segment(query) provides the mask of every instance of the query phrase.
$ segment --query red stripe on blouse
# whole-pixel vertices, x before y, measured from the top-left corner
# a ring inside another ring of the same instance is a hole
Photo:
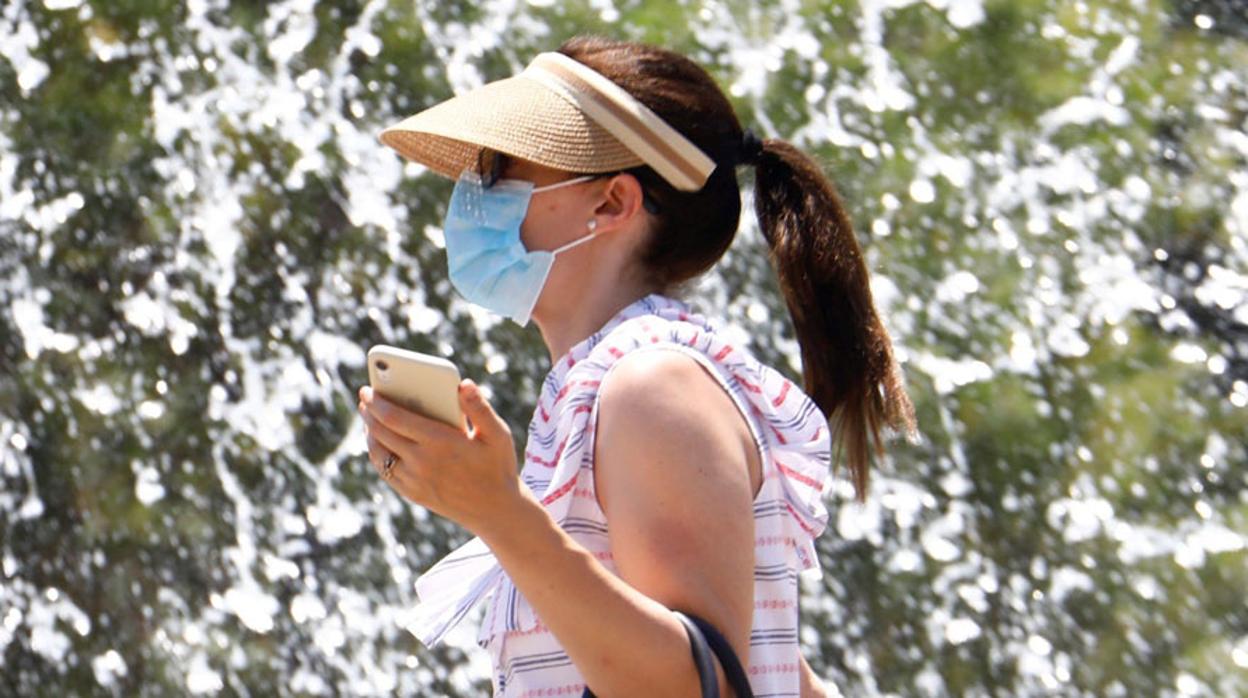
[[[780,392],[777,397],[772,400],[773,406],[778,407],[784,402],[789,392],[791,384],[789,381],[785,381],[782,385]]]
[[[774,461],[778,469],[785,474],[801,483],[813,488],[820,492],[824,490],[824,484],[791,468],[778,460]]]
[[[575,476],[569,481],[555,491],[545,497],[541,502],[543,506],[548,505],[561,498],[573,490],[577,481],[577,476]]]

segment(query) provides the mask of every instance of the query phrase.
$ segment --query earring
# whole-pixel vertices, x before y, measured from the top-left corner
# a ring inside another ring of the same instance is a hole
[[[587,223],[588,232],[593,233],[596,229],[597,223],[596,219],[589,219]]]

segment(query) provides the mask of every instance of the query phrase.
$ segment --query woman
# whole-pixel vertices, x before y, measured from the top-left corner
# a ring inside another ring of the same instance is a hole
[[[683,56],[658,48],[597,38],[577,38],[535,58],[524,72],[441,103],[382,132],[381,142],[457,181],[444,226],[451,281],[468,300],[540,329],[553,361],[528,433],[523,470],[517,478],[512,436],[471,381],[461,383],[459,399],[471,426],[456,430],[405,411],[361,388],[371,461],[399,494],[466,527],[478,537],[421,576],[414,633],[433,644],[481,599],[489,599],[479,637],[494,658],[496,695],[578,695],[587,686],[600,696],[697,696],[699,685],[686,630],[672,609],[699,616],[726,635],[758,695],[823,695],[798,646],[797,573],[818,570],[813,541],[827,522],[822,500],[833,439],[845,454],[858,494],[865,496],[869,450],[880,451],[881,427],[913,430],[913,414],[871,297],[862,253],[833,188],[810,158],[781,140],[760,141],[742,128],[726,98],[706,72]],[[667,293],[712,266],[729,246],[741,216],[736,166],[755,167],[756,209],[801,345],[806,394],[720,335],[712,324]]]

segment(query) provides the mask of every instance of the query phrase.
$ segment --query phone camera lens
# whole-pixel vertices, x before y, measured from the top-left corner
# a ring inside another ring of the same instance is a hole
[[[378,360],[375,365],[377,366],[378,370],[384,372],[388,370],[388,364],[383,360]]]

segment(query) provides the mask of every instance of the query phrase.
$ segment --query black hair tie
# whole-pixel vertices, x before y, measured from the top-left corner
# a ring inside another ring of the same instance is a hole
[[[738,158],[738,163],[752,165],[757,165],[764,151],[763,142],[751,129],[747,128],[744,132],[741,140]]]

